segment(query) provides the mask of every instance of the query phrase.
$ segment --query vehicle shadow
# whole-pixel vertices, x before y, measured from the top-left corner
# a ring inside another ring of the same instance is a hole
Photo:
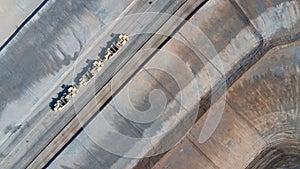
[[[110,36],[114,38],[108,42],[107,42],[105,47],[101,47],[101,51],[99,52],[98,56],[100,60],[104,60],[104,55],[105,55],[108,48],[110,48],[110,47],[113,43],[117,41],[120,34],[116,34],[112,33]],[[87,65],[81,69],[81,70],[76,76],[75,78],[74,76],[74,83],[77,85],[79,85],[79,80],[88,70],[88,69],[92,67],[94,61],[95,61],[97,60],[93,60],[87,59],[86,61]]]
[[[57,97],[56,98],[52,97],[52,101],[49,103],[49,107],[53,110],[54,109],[54,105],[59,99],[60,101],[60,99],[63,95],[63,94],[68,92],[68,88],[72,86],[73,85],[66,85],[64,84],[60,87],[64,90],[61,90],[58,94],[57,92]]]
[[[113,43],[117,42],[118,39],[120,34],[116,34],[112,33],[110,36],[113,38],[111,40],[107,42],[105,47],[101,47],[101,51],[99,52],[98,56],[100,60],[104,60],[104,55],[105,55],[108,48],[110,48]],[[92,67],[94,61],[97,61],[95,60],[88,59],[85,61],[87,64],[87,65],[81,69],[81,71],[75,76],[73,80],[75,85],[79,85],[79,80],[88,70],[88,69]],[[65,93],[69,92],[67,91],[69,87],[74,86],[72,85],[67,85],[63,84],[61,87],[63,90],[58,93],[57,94],[57,98],[52,97],[52,101],[49,104],[49,106],[53,111],[55,103],[59,100],[60,100],[64,93]]]
[[[106,43],[106,46],[102,48],[98,55],[101,60],[105,59],[104,58],[105,53],[106,55],[106,49],[110,48],[113,43],[116,42],[117,42],[118,39],[120,34],[116,34],[112,33],[110,36],[112,37],[112,41],[111,39],[110,41]]]

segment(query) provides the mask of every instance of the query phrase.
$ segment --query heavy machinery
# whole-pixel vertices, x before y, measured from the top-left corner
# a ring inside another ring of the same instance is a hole
[[[79,85],[82,86],[82,85],[84,86],[95,76],[97,72],[99,72],[104,65],[103,61],[99,60],[97,60],[93,62],[92,67],[88,68],[88,69],[79,80]]]
[[[61,97],[59,98],[58,99],[54,105],[53,110],[56,111],[60,110],[67,105],[67,103],[71,100],[72,96],[76,94],[78,90],[76,86],[69,86],[65,92],[63,92]]]
[[[106,54],[104,55],[103,59],[99,59],[94,61],[91,67],[88,68],[88,69],[82,76],[79,80],[79,84],[71,85],[66,88],[61,92],[61,96],[57,99],[53,107],[53,110],[56,111],[63,109],[69,102],[71,99],[78,91],[81,86],[85,86],[94,76],[95,78],[96,73],[99,72],[104,65],[104,61],[108,60],[112,57],[120,50],[121,46],[125,45],[128,40],[129,39],[127,34],[123,34],[119,35],[118,40],[117,42],[112,44],[111,47],[106,50]]]
[[[101,69],[104,65],[104,61],[108,60],[113,56],[119,51],[121,46],[125,45],[128,40],[128,35],[126,34],[121,34],[120,36],[119,34],[118,41],[114,44],[112,44],[110,48],[108,48],[104,57],[104,60],[98,60],[94,61],[94,62],[91,68],[88,69],[79,80],[79,84],[80,86],[84,86],[94,77],[97,72],[101,70]]]
[[[105,60],[108,60],[116,54],[117,54],[120,49],[121,46],[125,45],[129,38],[127,34],[122,34],[120,35],[119,36],[118,41],[114,44],[112,44],[110,48],[108,48],[104,57]]]

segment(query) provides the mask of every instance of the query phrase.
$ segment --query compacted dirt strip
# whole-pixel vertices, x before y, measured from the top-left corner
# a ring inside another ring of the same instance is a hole
[[[159,55],[159,49],[147,57],[139,57],[134,54],[148,47],[150,48],[166,49],[191,55],[188,49],[183,47],[177,42],[168,37],[147,35],[142,35],[131,38],[134,42],[129,44],[103,72],[103,74],[96,79],[94,89],[96,96],[93,95],[91,87],[84,88],[78,96],[80,102],[74,100],[74,106],[69,107],[59,115],[55,115],[62,121],[50,123],[51,118],[45,119],[41,124],[39,130],[33,131],[32,136],[39,140],[38,142],[31,140],[29,135],[20,142],[22,146],[29,142],[26,148],[31,149],[24,154],[19,154],[24,158],[15,158],[19,163],[13,163],[14,153],[18,153],[18,148],[5,159],[12,160],[11,163],[3,163],[17,168],[25,166],[29,168],[38,168],[44,166],[48,163],[50,168],[52,167],[50,162],[54,162],[57,157],[74,142],[78,143],[77,135],[82,135],[82,125],[86,126],[90,124],[99,112],[105,111],[109,107],[114,107],[110,102],[115,99],[116,93],[122,93],[122,88],[143,68],[149,62],[155,62],[159,63],[154,55]],[[230,86],[271,49],[276,46],[299,40],[299,30],[297,26],[289,33],[279,30],[280,34],[270,38],[270,33],[263,32],[264,27],[259,24],[260,20],[252,16],[253,12],[248,7],[247,2],[230,0],[218,3],[214,1],[202,2],[188,1],[183,5],[172,6],[166,2],[166,5],[172,9],[170,13],[174,10],[176,15],[188,19],[197,14],[197,17],[192,18],[190,21],[199,26],[212,41],[225,64],[225,70],[220,69],[215,59],[209,54],[204,55],[205,60],[215,68],[217,72],[226,74],[226,79],[217,79],[213,86],[218,94],[212,93],[221,97],[223,93],[222,87],[225,83]],[[147,25],[143,25],[143,18],[137,20],[140,24],[155,32],[158,31],[168,35],[175,35],[176,31],[197,48],[202,48],[203,43],[198,46],[197,40],[192,37],[198,38],[192,33],[188,34],[184,34],[184,30],[178,30],[182,27],[189,21],[166,22],[163,27],[159,26],[169,19],[166,16],[165,20],[160,20],[161,23],[153,22]],[[201,105],[198,115],[198,119],[212,106],[211,101],[212,91],[204,85],[204,94],[201,98]],[[211,154],[202,146],[207,155],[200,150],[196,150],[195,156],[202,154],[208,162],[211,168],[218,168],[225,160],[221,162],[216,161],[216,157]],[[150,168],[164,155],[161,155],[149,158],[145,158],[136,165],[136,168]],[[128,132],[132,132],[139,136],[143,134],[144,130],[137,125],[133,123],[127,126]],[[172,141],[176,134],[172,133],[160,142],[157,148],[167,146],[168,142]],[[197,132],[193,131],[183,142],[184,146],[197,139]],[[284,4],[288,7],[295,2],[289,3],[275,4],[281,11],[285,12],[283,5]],[[159,82],[164,76],[155,77],[153,72],[145,71]],[[129,34],[134,29],[128,25],[119,24],[121,27],[125,27]],[[238,116],[241,124],[247,117]],[[192,66],[198,62],[190,62],[192,58],[186,62]],[[126,161],[126,158],[110,156],[114,158]],[[198,11],[206,2],[208,7]],[[116,32],[122,32],[122,29],[115,28]],[[192,147],[201,147],[195,142]],[[171,96],[171,100],[177,100],[176,96]],[[229,116],[236,117],[230,110]],[[102,160],[98,158],[98,163],[102,164]],[[112,79],[114,82],[113,88],[111,88]],[[221,23],[223,27],[215,27]],[[256,130],[251,130],[247,136]],[[229,146],[234,144],[232,142],[228,142]],[[43,131],[44,135],[37,135]],[[230,165],[230,159],[228,163],[223,166]],[[161,163],[158,163],[158,167],[162,167]],[[77,116],[75,111],[80,110]],[[242,47],[237,47],[241,44],[245,45]],[[159,6],[154,1],[152,4]],[[196,19],[205,14],[201,19]],[[163,19],[158,17],[153,20]],[[231,17],[223,17],[226,14]],[[247,125],[253,125],[249,121]],[[201,122],[197,121],[198,127]],[[219,16],[218,12],[224,14]],[[265,18],[271,15],[266,14]],[[162,10],[167,10],[167,8],[162,8]],[[222,36],[223,32],[227,36]],[[186,121],[189,122],[189,116]],[[266,10],[267,14],[270,10]]]
[[[50,142],[48,146],[39,154],[35,160],[31,162],[29,168],[33,168],[41,165],[42,166],[53,157],[56,153],[60,151],[62,147],[66,147],[68,143],[72,142],[71,138],[74,138],[74,134],[75,134],[81,131],[82,124],[84,124],[91,120],[102,106],[102,108],[111,100],[111,96],[110,86],[108,82],[104,88],[99,91],[95,97],[98,103],[96,107],[95,107],[92,99],[89,104],[87,104],[84,109],[83,108],[79,114],[78,112],[77,118],[75,118],[56,136],[54,140]],[[113,78],[116,78],[118,82],[114,82],[117,84],[122,84],[132,77],[139,69],[139,67],[143,65],[148,62],[150,58],[132,58],[131,61]],[[188,19],[195,13],[195,11],[205,4],[206,1],[203,2],[197,1],[198,7],[194,2],[188,1],[187,3],[182,5],[174,14]],[[185,21],[181,19],[179,20],[174,20],[178,23],[167,23],[161,28],[160,32],[172,35],[172,31],[177,32],[179,28],[183,26]],[[171,39],[167,37],[155,36],[149,40],[144,48],[153,47],[160,48]],[[120,57],[126,55],[121,52]],[[128,78],[123,78],[128,75],[132,75]],[[154,53],[150,55],[150,57],[154,55]],[[143,46],[142,48],[139,50],[143,50]],[[180,26],[173,26],[178,25]]]
[[[39,145],[41,145],[45,146],[43,142],[46,141],[46,138],[41,139],[41,138],[38,139],[39,143],[34,144],[34,148],[30,148],[30,152],[27,152],[25,156],[24,154],[22,160],[18,160],[19,161],[19,164],[14,164],[13,163],[11,160],[9,165],[13,164],[13,167],[21,166],[21,162],[24,162],[29,160],[30,159],[29,156],[36,154],[32,152],[34,151],[34,149],[38,149]],[[173,13],[168,9],[169,8],[171,8],[171,10],[177,10],[180,5],[183,2],[179,0],[176,8],[176,3],[172,3],[172,5],[167,4],[166,6],[169,7],[167,8],[163,8],[162,4],[161,6],[157,6],[156,8],[162,8],[162,10],[164,10],[161,12]],[[159,24],[157,25],[153,24],[152,23],[150,28],[148,25],[148,29],[154,29],[154,30],[160,27],[159,25],[160,24],[164,23],[164,21],[160,19],[161,20],[157,20],[156,18],[153,18],[157,21],[159,21]],[[45,133],[44,131],[44,137],[45,135],[48,139],[50,136],[50,139],[52,134],[53,136],[55,132],[52,132],[48,131]],[[49,128],[52,130],[57,130],[61,125],[55,125],[52,127]],[[39,124],[43,124],[43,128],[47,126],[48,125],[47,123],[54,123],[52,119],[52,121],[48,119],[48,122],[46,122],[46,124],[41,123]],[[66,123],[67,119],[62,120],[62,118],[57,118],[60,119],[60,124]],[[116,65],[112,66],[114,65],[109,66],[109,69],[113,69],[117,66],[115,62],[111,63]],[[40,128],[35,128],[39,130],[39,132],[34,132],[35,136],[36,135],[44,129]],[[104,76],[101,78],[110,76],[111,73],[105,74],[104,72]],[[22,142],[25,141],[26,141],[27,144],[33,144],[33,142],[27,142],[25,138]],[[74,115],[74,113],[69,114],[69,115],[64,117],[68,117],[68,118]],[[10,155],[7,157],[11,159],[12,159],[13,156],[11,152]],[[145,36],[147,37],[141,38],[139,39],[141,40],[148,39],[149,37]],[[81,102],[81,105],[87,104],[85,102]],[[9,163],[5,163],[5,159],[2,164],[7,164]],[[115,71],[109,71],[109,70],[106,72],[111,72],[113,73]],[[138,47],[136,44],[138,41],[136,40],[135,46]],[[74,110],[73,107],[70,111],[72,112]],[[91,98],[92,95],[89,95],[88,98]],[[22,154],[18,153],[18,157],[19,156]],[[28,141],[30,137],[28,134]],[[19,145],[22,145],[20,142]],[[16,148],[19,149],[18,151],[22,149]],[[155,5],[155,3],[152,4]],[[103,82],[102,80],[101,84]],[[98,87],[102,88],[99,86],[98,86]],[[47,118],[44,119],[47,120]],[[133,49],[129,50],[130,51]],[[17,160],[16,158],[13,159],[15,159]]]

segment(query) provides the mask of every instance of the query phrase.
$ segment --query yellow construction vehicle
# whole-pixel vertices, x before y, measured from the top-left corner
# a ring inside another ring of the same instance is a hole
[[[92,65],[82,76],[79,80],[79,84],[77,84],[70,86],[66,88],[61,92],[59,97],[56,101],[53,107],[53,110],[56,111],[63,109],[69,102],[71,99],[77,92],[81,86],[85,86],[94,76],[95,78],[96,73],[99,72],[104,65],[104,61],[109,59],[113,56],[120,50],[121,46],[125,45],[129,38],[127,34],[123,34],[119,35],[118,40],[116,43],[112,44],[110,48],[107,49],[106,53],[103,58],[105,59],[103,60],[99,59],[99,60],[94,61]]]
[[[112,44],[110,48],[108,48],[104,57],[105,60],[108,60],[116,54],[117,54],[120,49],[121,46],[125,45],[129,38],[127,34],[122,34],[120,35],[119,36],[118,41],[114,44]]]
[[[58,98],[58,99],[54,105],[53,110],[56,111],[60,110],[67,105],[70,100],[71,100],[72,96],[76,94],[78,90],[77,87],[73,86],[69,86],[65,92],[64,92],[60,98]]]

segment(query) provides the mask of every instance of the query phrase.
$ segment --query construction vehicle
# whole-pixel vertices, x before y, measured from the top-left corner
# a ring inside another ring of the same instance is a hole
[[[122,34],[120,35],[119,36],[118,41],[114,44],[112,44],[110,48],[108,48],[104,57],[105,60],[108,60],[116,54],[117,54],[120,49],[121,46],[125,45],[129,38],[127,34]]]
[[[97,72],[100,71],[103,66],[104,66],[104,62],[100,60],[97,60],[93,62],[93,66]]]
[[[77,87],[73,86],[69,86],[66,91],[63,92],[61,97],[59,98],[58,99],[54,105],[53,110],[56,111],[60,110],[67,105],[70,100],[71,100],[72,96],[76,94],[78,90]]]
[[[99,60],[97,60],[93,62],[92,67],[88,68],[88,69],[79,80],[79,85],[82,86],[82,85],[84,86],[95,76],[97,72],[99,72],[104,65],[103,61]]]
[[[56,101],[53,107],[53,110],[56,111],[63,109],[69,102],[72,98],[78,91],[81,86],[85,86],[94,76],[95,78],[96,73],[99,72],[104,65],[104,61],[108,60],[113,56],[120,50],[121,46],[125,45],[128,40],[129,39],[127,34],[123,34],[119,35],[118,40],[117,42],[112,44],[111,47],[106,50],[106,54],[104,55],[103,59],[95,60],[92,65],[82,76],[79,80],[79,84],[71,85],[66,88],[61,92],[59,97]]]
[[[112,44],[110,48],[108,48],[104,57],[104,60],[98,60],[94,61],[94,62],[91,68],[90,67],[84,75],[79,79],[79,84],[80,86],[84,86],[94,77],[97,72],[101,70],[101,69],[104,65],[104,61],[108,60],[113,56],[119,51],[121,46],[125,45],[128,40],[128,35],[126,34],[121,34],[120,36],[119,34],[118,41],[114,44]]]
[[[126,34],[121,34],[120,36],[119,34],[119,39],[117,43],[116,42],[116,46],[120,47],[126,44],[126,43],[129,39],[128,35]]]

